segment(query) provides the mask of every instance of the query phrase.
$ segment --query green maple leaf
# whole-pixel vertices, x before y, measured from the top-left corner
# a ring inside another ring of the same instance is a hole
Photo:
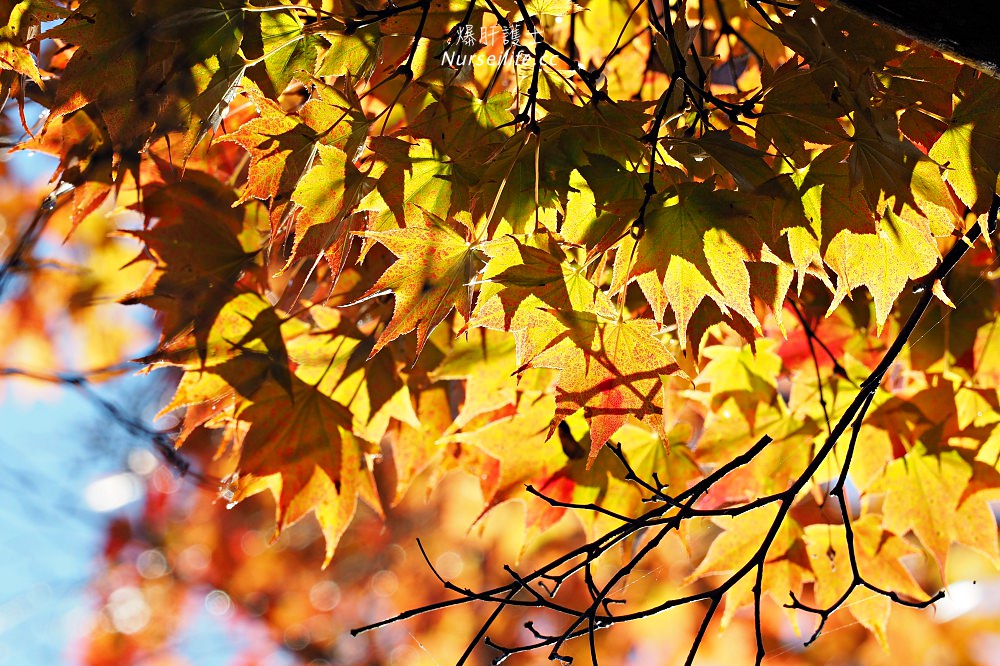
[[[638,212],[644,193],[644,181],[641,175],[604,156],[587,154],[588,165],[581,165],[570,173],[568,183],[569,189],[566,199],[564,220],[559,232],[567,241],[585,246],[595,254],[609,249],[627,230]]]
[[[421,210],[445,214],[453,210],[462,210],[464,198],[461,182],[457,179],[452,163],[435,149],[429,140],[423,139],[411,144],[395,139],[384,138],[373,143],[373,151],[383,157],[369,176],[378,179],[375,187],[358,205],[358,211],[372,211],[367,229],[375,233],[408,226],[408,220],[421,217]]]
[[[356,79],[368,79],[381,55],[381,32],[377,23],[356,30],[349,35],[325,30],[318,31],[331,45],[319,59],[316,71],[316,77],[328,77],[349,75]]]
[[[359,153],[368,138],[368,132],[372,121],[368,119],[362,109],[360,100],[348,79],[338,82],[339,88],[316,80],[312,81],[310,98],[298,112],[299,118],[315,132],[317,141],[322,145],[336,147],[355,160],[359,157]]]
[[[303,30],[303,24],[295,13],[281,11],[271,11],[258,14],[261,43],[261,54],[255,54],[263,58],[263,77],[251,68],[250,76],[273,91],[272,95],[276,97],[281,94],[300,71],[313,72],[321,43],[318,37]]]

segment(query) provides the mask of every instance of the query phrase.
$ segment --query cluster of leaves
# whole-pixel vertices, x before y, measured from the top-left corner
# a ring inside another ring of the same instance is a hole
[[[143,662],[184,665],[224,654],[227,664],[271,663],[280,645],[284,656],[312,666],[398,663],[425,666],[455,663],[484,619],[477,608],[456,606],[445,613],[425,614],[395,626],[350,639],[347,630],[400,610],[443,601],[453,594],[427,582],[427,570],[415,539],[422,538],[434,567],[463,586],[489,586],[495,582],[495,572],[518,557],[519,544],[510,525],[522,519],[516,502],[504,504],[482,521],[483,534],[469,534],[468,527],[478,514],[481,498],[476,479],[454,474],[430,491],[421,479],[383,521],[371,512],[363,512],[339,544],[336,558],[322,571],[323,537],[312,521],[300,521],[270,544],[274,512],[268,502],[255,497],[228,512],[209,490],[200,491],[173,479],[170,469],[163,466],[150,476],[146,503],[129,518],[117,518],[109,527],[101,572],[91,584],[98,617],[88,637],[73,653],[77,660],[90,666]],[[977,638],[1000,629],[1000,619],[984,613],[954,617],[896,608],[883,638],[893,647],[889,656],[874,637],[847,612],[832,616],[822,637],[805,651],[796,646],[785,614],[774,608],[765,613],[763,629],[773,650],[768,662],[817,665],[842,662],[885,664],[911,659],[976,663]],[[674,609],[660,622],[633,623],[599,635],[601,651],[610,662],[637,663],[681,663],[703,612],[695,604]],[[648,558],[629,581],[629,595],[666,599],[691,572],[688,552],[679,540],[667,540]],[[725,632],[709,631],[700,652],[701,659],[745,663],[753,658],[754,636],[743,612],[728,616]],[[574,521],[564,521],[531,548],[521,560],[557,557],[575,533]],[[989,563],[956,551],[949,566],[954,575],[978,578],[977,589],[989,585]],[[498,620],[489,633],[497,641],[514,640],[524,631],[514,614]],[[213,442],[203,435],[187,443],[186,454],[201,462],[212,455]],[[583,606],[589,597],[585,589],[567,582],[559,596]],[[916,578],[925,584],[934,579],[933,568],[916,567]],[[510,659],[516,663],[548,663],[541,653],[535,661]],[[702,538],[695,545],[700,555],[710,543]],[[536,617],[534,626],[544,628],[549,620]],[[232,604],[219,608],[221,592]],[[145,613],[126,613],[136,603]],[[597,567],[598,576],[612,569]]]
[[[512,499],[522,501],[528,542],[578,507],[589,542],[508,586],[459,598],[507,605],[521,598],[571,618],[568,630],[519,638],[501,656],[547,646],[556,658],[567,640],[685,603],[710,602],[690,658],[725,598],[724,623],[746,604],[755,606],[757,659],[763,658],[762,598],[825,618],[841,605],[883,638],[891,600],[920,606],[932,599],[900,561],[926,551],[943,573],[952,543],[964,544],[1000,564],[996,525],[988,504],[998,490],[996,291],[983,277],[995,264],[991,247],[961,253],[996,222],[995,193],[1000,162],[1000,82],[841,10],[812,4],[595,0],[426,0],[392,3],[81,0],[5,0],[10,19],[0,35],[2,98],[16,100],[28,138],[17,146],[57,157],[56,189],[8,253],[0,280],[17,271],[46,275],[29,261],[35,238],[51,222],[68,234],[81,222],[124,211],[146,276],[129,284],[121,301],[154,310],[162,338],[142,364],[180,369],[176,393],[160,414],[177,420],[175,444],[209,432],[229,468],[220,492],[234,503],[268,490],[275,497],[278,530],[314,513],[324,534],[327,565],[359,509],[391,514],[418,476],[433,485],[455,470],[480,480],[483,514]],[[668,538],[688,547],[694,591],[613,616],[616,586]],[[534,587],[580,571],[585,577],[583,612],[545,598]],[[592,566],[625,546],[636,550],[607,582],[595,583]],[[33,315],[31,282],[20,285],[18,314]],[[915,319],[892,315],[895,302],[916,299]],[[28,127],[29,100],[47,110],[41,127]],[[904,291],[918,278],[923,295]],[[841,511],[824,512],[831,495]],[[922,342],[901,357],[905,341]]]

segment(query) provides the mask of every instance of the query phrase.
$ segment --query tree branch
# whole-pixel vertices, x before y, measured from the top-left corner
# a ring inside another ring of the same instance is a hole
[[[661,505],[632,519],[589,504],[572,504],[549,499],[529,486],[529,491],[556,506],[581,510],[598,511],[627,522],[598,538],[555,559],[525,576],[518,575],[508,566],[503,567],[515,581],[479,594],[461,590],[463,597],[418,608],[350,632],[354,635],[421,614],[475,601],[498,604],[469,645],[460,663],[465,663],[478,643],[499,651],[495,664],[517,653],[549,648],[548,659],[568,663],[571,659],[560,651],[569,640],[587,636],[593,661],[597,659],[595,632],[615,625],[646,618],[679,606],[702,601],[710,602],[686,661],[691,665],[725,594],[745,576],[753,573],[754,623],[757,665],[764,661],[765,647],[761,621],[764,571],[768,555],[792,506],[845,433],[851,429],[850,443],[841,471],[830,494],[838,499],[846,537],[852,576],[851,586],[827,609],[808,606],[789,591],[792,602],[786,605],[818,615],[820,620],[811,642],[820,634],[828,617],[844,604],[855,588],[862,587],[904,606],[923,609],[943,597],[941,590],[925,600],[911,600],[866,581],[859,570],[845,486],[863,421],[884,376],[900,354],[933,299],[932,289],[927,288],[881,361],[860,386],[861,390],[838,420],[805,468],[786,490],[739,505],[708,511],[695,508],[697,501],[726,476],[752,462],[773,441],[767,436],[675,497],[667,496],[658,480],[655,485],[638,476],[619,447],[608,445],[626,468],[627,478]],[[699,515],[737,515],[777,501],[778,510],[754,555],[713,589],[663,601],[652,607],[612,616],[607,605],[624,601],[610,598],[609,593],[658,547],[667,534],[679,528],[684,521]],[[524,623],[536,640],[521,645],[502,646],[486,637],[487,630],[510,604],[555,610],[573,618],[559,635],[544,635],[534,630],[531,621]],[[627,538],[654,526],[658,528],[651,538],[599,588],[593,579],[592,564]],[[535,582],[554,599],[564,579],[582,570],[592,600],[585,608],[573,609],[543,598],[532,586]],[[928,287],[947,275],[982,233],[981,225],[974,225],[954,245],[938,266],[920,282]],[[988,216],[988,230],[996,230],[1000,198],[995,194]],[[513,599],[519,590],[527,591],[533,599],[519,604]],[[557,583],[551,590],[544,584],[545,579]],[[446,582],[447,589],[458,589]]]

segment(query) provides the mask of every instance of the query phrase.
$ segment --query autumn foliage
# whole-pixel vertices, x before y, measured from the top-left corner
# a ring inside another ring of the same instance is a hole
[[[138,663],[151,655],[167,660],[190,589],[225,590],[243,621],[259,623],[306,663],[536,663],[547,659],[646,664],[716,659],[725,663],[830,663],[847,655],[875,664],[946,649],[956,664],[970,658],[976,624],[940,625],[928,609],[946,586],[1000,565],[993,500],[1000,499],[1000,293],[995,283],[1000,143],[1000,80],[823,2],[566,0],[274,0],[0,0],[0,87],[8,145],[59,160],[46,191],[3,200],[0,355],[8,373],[91,388],[123,372],[155,372],[170,388],[152,424],[98,396],[98,404],[160,455],[141,517],[114,523],[95,590],[113,611],[115,588],[138,589],[155,619],[139,628],[101,623],[79,654],[89,664]],[[141,325],[114,306],[154,313],[157,338],[129,365]]]

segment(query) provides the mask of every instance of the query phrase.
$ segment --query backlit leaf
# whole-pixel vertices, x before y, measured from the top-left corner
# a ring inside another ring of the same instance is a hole
[[[471,244],[440,218],[429,217],[427,226],[409,226],[405,229],[364,233],[365,237],[378,241],[399,258],[361,298],[365,299],[390,290],[396,296],[393,316],[372,350],[371,355],[375,354],[388,343],[407,332],[417,329],[417,352],[422,349],[430,332],[455,308],[466,317],[470,308],[469,285],[476,270],[476,254]]]

